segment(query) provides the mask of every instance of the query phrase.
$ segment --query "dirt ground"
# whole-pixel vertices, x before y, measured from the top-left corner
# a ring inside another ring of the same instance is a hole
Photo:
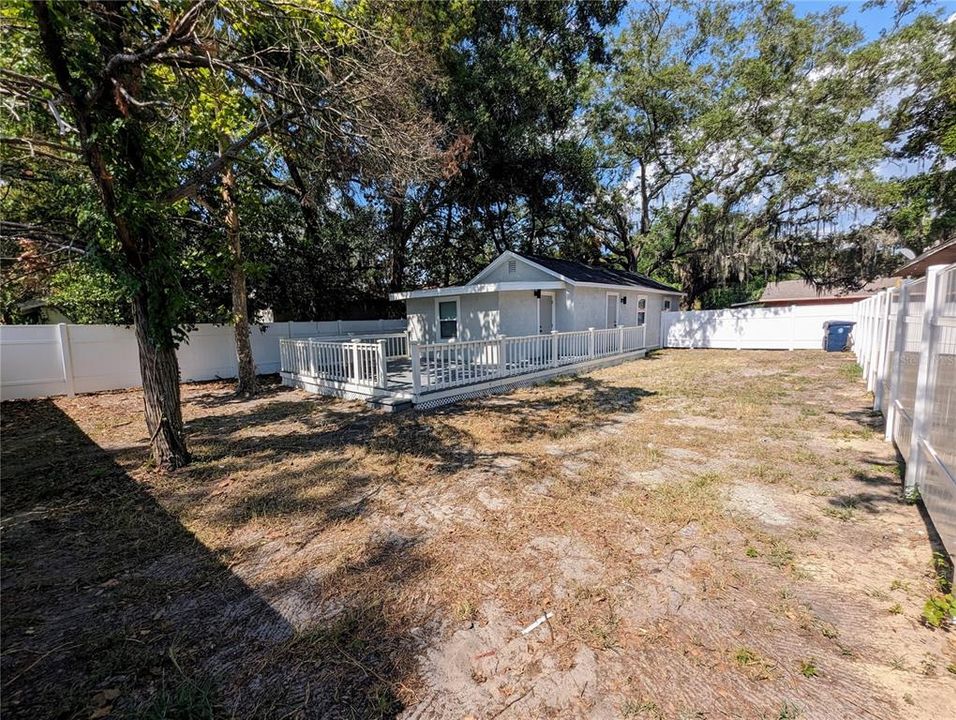
[[[582,376],[426,413],[393,416],[272,384],[254,401],[236,400],[227,382],[183,386],[185,416],[195,462],[182,472],[160,475],[149,465],[141,396],[134,391],[2,405],[2,711],[5,718],[199,717],[606,718],[945,718],[956,708],[956,644],[952,632],[931,629],[919,617],[938,580],[932,535],[919,507],[902,502],[897,464],[849,357],[837,353],[673,350]],[[522,630],[547,613],[547,620],[525,634]]]

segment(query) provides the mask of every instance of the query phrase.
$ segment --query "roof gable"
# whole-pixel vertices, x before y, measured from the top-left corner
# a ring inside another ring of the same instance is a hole
[[[557,259],[548,257],[515,253],[520,257],[558,274],[574,283],[588,283],[618,285],[626,287],[638,287],[680,293],[677,289],[656,281],[639,273],[602,267],[592,266],[575,261]]]
[[[469,282],[471,284],[481,281],[492,273],[505,262],[513,260],[523,262],[531,266],[542,270],[558,279],[563,280],[572,284],[603,285],[638,288],[680,294],[679,290],[637,273],[593,266],[578,262],[528,254],[505,251]]]

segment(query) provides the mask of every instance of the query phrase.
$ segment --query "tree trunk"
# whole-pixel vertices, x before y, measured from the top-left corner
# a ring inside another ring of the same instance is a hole
[[[626,240],[627,254],[627,269],[633,272],[637,270],[640,250],[638,243],[645,240],[650,231],[650,221],[649,200],[648,181],[645,162],[643,158],[639,159],[640,167],[640,182],[641,212],[638,238],[630,238]]]
[[[389,201],[389,215],[388,230],[390,251],[388,277],[388,288],[390,292],[396,292],[404,290],[404,281],[407,263],[408,241],[408,234],[406,228],[406,200],[404,191],[400,196],[396,196]]]
[[[190,457],[186,444],[181,412],[178,362],[172,330],[165,315],[170,302],[165,285],[148,271],[150,262],[156,259],[156,244],[149,224],[134,223],[117,195],[117,188],[106,154],[111,146],[102,146],[97,124],[121,119],[116,105],[104,105],[99,93],[97,110],[111,109],[102,118],[95,113],[82,86],[72,75],[64,51],[64,36],[46,1],[33,3],[44,53],[51,66],[57,84],[72,106],[75,123],[86,164],[99,191],[103,207],[114,228],[116,238],[139,286],[133,298],[133,317],[143,389],[145,415],[153,457],[159,469],[176,469],[189,463]],[[114,148],[116,163],[132,170],[130,177],[141,177],[145,164],[142,137],[136,123],[126,123]],[[112,25],[110,33],[101,35],[109,41],[102,49],[106,58],[122,50],[121,33]],[[116,20],[118,15],[105,12],[106,23]],[[159,327],[150,320],[160,318]]]
[[[180,403],[179,369],[172,334],[169,330],[164,330],[160,338],[154,337],[149,328],[149,306],[146,294],[139,291],[133,301],[134,324],[143,389],[145,416],[153,458],[158,468],[169,471],[190,463],[190,456],[186,446]]]
[[[237,204],[235,175],[230,164],[222,175],[221,195],[225,211],[225,227],[231,258],[230,278],[231,282],[232,316],[238,365],[237,394],[249,397],[256,395],[257,387],[255,365],[251,347],[246,281],[242,253],[239,216]]]

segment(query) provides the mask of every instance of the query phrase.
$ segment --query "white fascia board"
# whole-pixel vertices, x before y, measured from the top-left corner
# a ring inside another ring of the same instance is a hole
[[[680,292],[676,290],[665,290],[643,286],[635,285],[612,284],[585,282],[577,282],[573,284],[577,287],[600,288],[612,290],[632,292],[642,294],[650,293],[655,294],[684,296],[686,293]]]
[[[388,294],[390,300],[402,300],[438,297],[497,292],[514,291],[555,290],[564,289],[566,283],[557,281],[525,281],[521,282],[508,282],[445,287],[393,293]]]

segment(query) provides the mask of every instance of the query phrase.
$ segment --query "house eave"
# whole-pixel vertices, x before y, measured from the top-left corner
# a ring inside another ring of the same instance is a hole
[[[523,281],[519,282],[510,282],[473,284],[390,293],[388,299],[395,301],[425,298],[448,297],[471,294],[517,291],[554,290],[565,289],[566,283],[562,281]]]
[[[576,287],[593,288],[599,288],[632,292],[642,294],[654,294],[683,296],[687,294],[676,290],[665,290],[641,285],[581,282],[567,281]]]

